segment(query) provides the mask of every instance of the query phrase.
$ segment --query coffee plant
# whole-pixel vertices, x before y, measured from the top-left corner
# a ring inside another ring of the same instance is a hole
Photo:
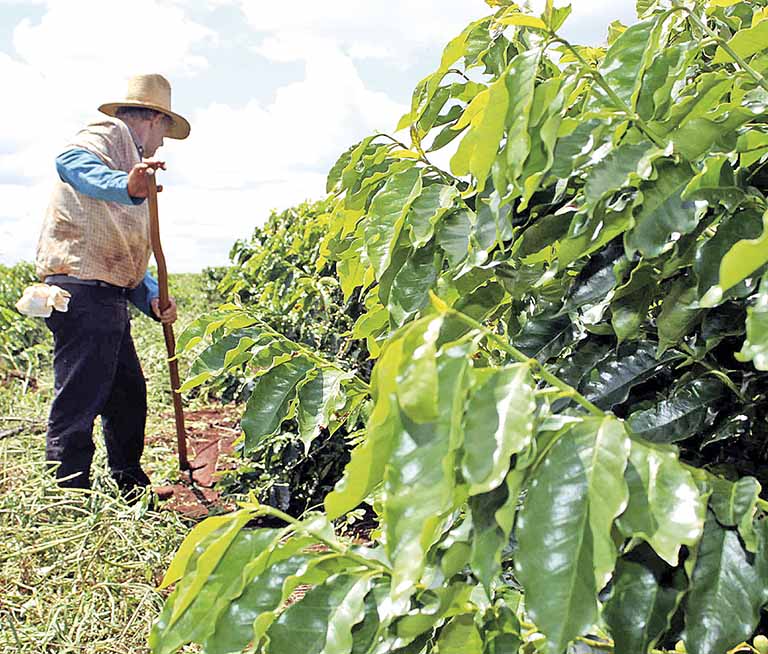
[[[182,347],[210,341],[189,387],[235,370],[247,370],[255,381],[242,421],[246,451],[277,435],[286,420],[294,420],[304,445],[346,426],[359,438],[343,477],[325,499],[324,510],[296,518],[252,500],[234,514],[206,520],[186,538],[163,583],[176,584],[149,638],[155,653],[167,654],[195,641],[209,654],[240,652],[336,654],[639,652],[675,647],[697,654],[722,654],[754,636],[768,598],[768,505],[759,497],[766,475],[768,260],[768,4],[764,1],[637,0],[639,22],[629,27],[612,23],[607,49],[576,46],[557,35],[570,10],[547,3],[542,16],[532,16],[507,0],[488,1],[496,13],[474,22],[446,47],[439,68],[415,88],[411,110],[397,126],[410,132],[409,144],[387,135],[374,135],[346,150],[328,176],[329,203],[316,265],[334,262],[340,290],[364,308],[351,330],[376,362],[369,379],[350,364],[277,331],[248,302],[233,302],[201,320],[183,337]],[[339,538],[332,524],[365,502],[374,508],[380,522],[368,545]],[[449,172],[432,163],[433,153],[454,142]],[[285,527],[252,529],[253,519],[266,516],[283,520]]]

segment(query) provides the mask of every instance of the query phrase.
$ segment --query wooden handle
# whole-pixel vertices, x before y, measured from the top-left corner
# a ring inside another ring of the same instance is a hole
[[[185,471],[190,469],[187,452],[187,447],[182,402],[179,392],[180,384],[177,361],[175,357],[175,341],[172,325],[163,323],[163,330],[168,356],[169,370],[173,400],[180,470]],[[147,174],[149,211],[150,215],[150,240],[158,268],[159,300],[159,307],[162,312],[170,306],[168,283],[167,267],[160,240],[158,208],[156,179],[154,169],[148,169]]]

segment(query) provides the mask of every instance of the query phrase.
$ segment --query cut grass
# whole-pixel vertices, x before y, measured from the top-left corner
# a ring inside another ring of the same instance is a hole
[[[164,597],[156,587],[191,525],[178,514],[153,508],[148,495],[131,507],[121,498],[106,469],[105,453],[97,420],[94,436],[97,450],[92,469],[93,491],[59,490],[46,466],[44,429],[52,392],[52,373],[49,359],[43,357],[38,368],[16,377],[6,377],[0,389],[0,433],[22,425],[24,430],[0,439],[0,654],[20,653],[27,654],[142,654],[150,651],[145,642],[151,625],[161,609]],[[174,430],[165,349],[160,325],[142,316],[132,321],[133,335],[147,381],[149,406],[147,432]],[[180,316],[177,332],[206,309],[200,275],[179,275],[171,277],[171,294],[177,298]],[[161,441],[151,440],[142,461],[156,485],[176,476],[175,453]]]
[[[123,501],[106,473],[96,474],[92,491],[64,491],[58,488],[44,464],[42,436],[25,435],[9,439],[0,449],[0,622],[0,652],[45,652],[89,654],[99,652],[130,653],[147,652],[146,635],[164,600],[155,587],[189,527],[175,513],[153,511],[148,505],[148,496],[131,507]]]

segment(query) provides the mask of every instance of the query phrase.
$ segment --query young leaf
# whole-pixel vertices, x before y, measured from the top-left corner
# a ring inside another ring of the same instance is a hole
[[[476,180],[478,192],[484,188],[499,147],[499,142],[503,134],[509,101],[505,78],[501,77],[492,84],[487,90],[475,97],[455,127],[458,131],[470,123],[470,128],[465,135],[458,149],[451,160],[451,171],[458,176],[463,176],[471,173]]]
[[[758,238],[742,240],[736,243],[724,256],[720,264],[720,281],[719,285],[722,291],[726,291],[756,271],[768,262],[768,209],[763,215],[763,232]]]

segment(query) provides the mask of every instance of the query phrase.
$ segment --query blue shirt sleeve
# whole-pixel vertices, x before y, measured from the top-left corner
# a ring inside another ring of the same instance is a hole
[[[148,271],[141,283],[136,287],[128,291],[127,296],[130,302],[136,306],[141,311],[156,321],[160,321],[151,309],[151,301],[155,298],[159,297],[159,286],[157,281]]]
[[[95,155],[87,150],[80,148],[73,148],[59,155],[56,160],[57,171],[62,181],[68,183],[78,192],[100,200],[115,202],[123,204],[141,204],[144,199],[131,197],[128,193],[128,174],[122,171],[111,169]]]

